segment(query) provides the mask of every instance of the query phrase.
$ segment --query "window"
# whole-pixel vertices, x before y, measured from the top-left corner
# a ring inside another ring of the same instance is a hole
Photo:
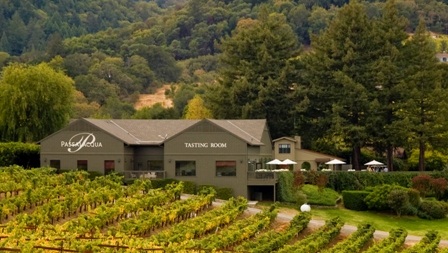
[[[176,161],[175,164],[175,172],[176,176],[196,176],[196,168],[195,161]]]
[[[442,60],[443,62],[447,62],[447,58],[445,57],[443,57]]]
[[[104,174],[106,175],[114,172],[115,170],[115,161],[113,160],[105,160],[104,163]]]
[[[290,144],[279,144],[279,153],[290,153]]]
[[[147,170],[154,171],[163,171],[163,161],[161,160],[156,160],[152,161],[148,160],[147,163]]]
[[[236,161],[216,161],[216,176],[236,176]]]
[[[88,171],[88,161],[86,160],[77,160],[77,166],[78,170],[81,170]]]
[[[58,172],[60,169],[60,160],[50,160],[50,167],[55,168]]]

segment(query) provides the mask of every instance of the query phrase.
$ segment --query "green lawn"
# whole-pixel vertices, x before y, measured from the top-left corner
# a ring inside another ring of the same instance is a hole
[[[355,211],[346,209],[341,207],[339,208],[320,208],[312,206],[311,212],[314,220],[326,220],[338,216],[347,224],[355,226],[363,222],[368,222],[375,226],[376,229],[387,232],[393,228],[401,227],[407,230],[409,235],[424,236],[427,231],[432,229],[438,231],[443,240],[448,240],[448,218],[436,220],[427,220],[421,219],[415,216],[407,216],[397,217],[396,215],[376,212],[368,211]],[[258,205],[265,206],[273,204],[268,202],[259,202]],[[280,204],[279,206],[283,208],[293,208],[292,205],[288,205]]]

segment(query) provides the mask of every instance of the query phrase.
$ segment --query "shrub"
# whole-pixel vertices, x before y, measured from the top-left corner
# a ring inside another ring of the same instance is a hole
[[[183,181],[184,183],[184,188],[183,192],[187,194],[196,194],[197,192],[197,187],[196,183],[189,181]]]
[[[306,203],[308,203],[307,195],[304,192],[300,191],[296,191],[295,194],[295,200],[296,204],[300,207],[302,205]]]
[[[294,174],[294,179],[293,183],[294,187],[299,188],[305,183],[305,178],[302,172],[300,171],[295,171]]]
[[[232,188],[223,188],[210,185],[200,185],[197,190],[198,192],[202,192],[207,191],[207,189],[211,187],[211,188],[215,189],[216,193],[216,197],[217,199],[228,200],[233,197],[233,193],[234,193]]]
[[[234,193],[232,188],[216,188],[216,198],[226,200],[230,200],[228,199],[232,198]]]
[[[411,188],[409,188],[407,193],[409,197],[409,201],[410,205],[411,205],[417,208],[420,206],[421,201],[420,192],[418,190]]]
[[[427,219],[442,219],[446,217],[447,213],[447,207],[445,202],[439,201],[432,201],[434,200],[429,201],[425,200],[421,204],[418,211],[418,215],[420,218]]]
[[[40,146],[36,144],[16,142],[10,142],[6,143],[0,143],[0,167],[6,166],[15,165],[21,166],[25,168],[35,168],[40,167],[40,158],[39,154]]]
[[[426,174],[421,174],[412,178],[412,188],[413,188],[419,191],[422,196],[428,196],[431,190],[431,182],[432,178],[430,175]]]
[[[295,201],[293,185],[294,184],[293,180],[293,173],[288,171],[284,172],[282,172],[278,173],[278,180],[277,195],[280,201],[293,203]]]
[[[379,173],[363,172],[359,171],[353,172],[342,171],[337,173],[333,172],[314,172],[315,174],[322,173],[328,175],[329,179],[327,186],[328,187],[341,193],[344,190],[364,190],[370,186],[375,186],[385,184],[394,184],[399,185],[405,187],[411,187],[411,179],[420,174],[417,172],[403,172],[383,173]],[[311,176],[311,172],[303,172],[307,182],[312,184],[312,179],[317,175]],[[448,179],[448,173],[447,176]]]
[[[369,209],[382,210],[389,210],[390,208],[388,202],[388,196],[391,191],[397,189],[405,189],[406,191],[406,188],[396,185],[390,185],[386,184],[384,185],[373,187],[373,191],[369,193],[365,199],[365,201]]]
[[[431,188],[435,196],[440,200],[443,196],[447,189],[447,180],[444,178],[432,178],[430,184],[431,184]]]
[[[160,188],[164,188],[165,186],[174,182],[178,182],[178,180],[172,179],[153,179],[155,180],[151,180],[152,185],[154,189]]]
[[[392,190],[391,190],[387,197],[387,202],[390,208],[396,212],[397,216],[401,217],[401,215],[407,208],[410,204],[409,203],[409,197],[406,189],[394,189]]]
[[[318,187],[319,190],[323,190],[326,186],[329,180],[328,181],[328,176],[326,174],[320,173],[321,174],[317,175],[315,183]]]
[[[342,193],[342,197],[344,205],[344,207],[351,210],[362,211],[368,210],[367,204],[366,204],[365,200],[366,196],[371,192],[365,191],[343,191]]]
[[[336,205],[336,202],[339,198],[340,197],[338,193],[333,190],[328,188],[324,188],[323,190],[319,190],[317,186],[308,184],[307,184],[302,187],[301,191],[306,194],[308,200],[308,204],[320,205],[327,206],[332,206]]]

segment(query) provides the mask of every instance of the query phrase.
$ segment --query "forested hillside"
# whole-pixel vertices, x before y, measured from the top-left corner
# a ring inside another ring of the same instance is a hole
[[[396,146],[421,150],[416,157],[422,170],[425,151],[434,148],[443,152],[448,129],[444,127],[444,97],[446,93],[448,74],[446,67],[436,63],[435,53],[447,50],[448,42],[442,35],[436,43],[427,33],[448,34],[448,6],[446,1],[427,0],[351,1],[268,0],[171,0],[167,1],[119,0],[58,0],[52,1],[32,0],[14,1],[0,0],[0,65],[2,72],[0,83],[0,141],[36,141],[60,127],[71,118],[87,117],[106,118],[173,118],[204,117],[227,118],[267,118],[273,138],[296,134],[303,135],[304,146],[329,153],[343,155],[343,150],[349,150],[355,163],[361,163],[361,149],[370,146],[377,156],[387,153],[389,167],[393,166],[391,158]],[[74,91],[64,95],[66,106],[52,105],[42,88],[49,76],[62,74],[70,77],[63,85],[73,83]],[[174,101],[171,109],[160,105],[136,110],[134,105],[140,93],[151,93],[166,84],[172,84],[165,94]],[[28,110],[24,97],[34,98],[52,109],[56,116],[43,113],[51,110]],[[38,64],[44,71],[40,74],[30,67]],[[26,134],[39,128],[39,134]]]

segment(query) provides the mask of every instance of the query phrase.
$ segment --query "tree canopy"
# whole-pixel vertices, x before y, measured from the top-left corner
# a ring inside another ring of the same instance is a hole
[[[35,65],[13,64],[3,69],[2,75],[0,81],[0,129],[2,141],[14,141],[35,142],[58,130],[68,122],[73,104],[74,89],[73,80],[61,72],[53,69],[45,63]]]

